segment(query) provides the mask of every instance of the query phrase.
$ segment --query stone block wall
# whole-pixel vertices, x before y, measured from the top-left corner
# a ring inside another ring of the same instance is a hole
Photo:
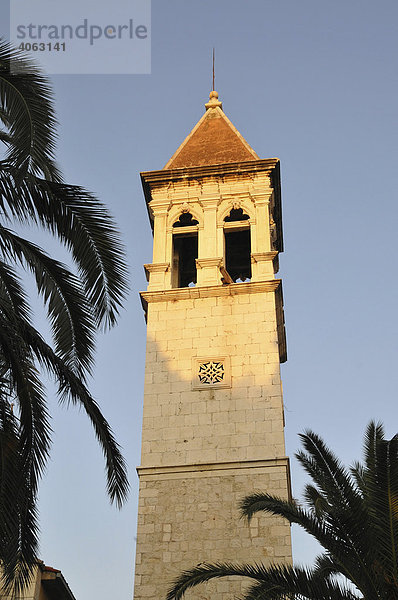
[[[148,324],[141,466],[147,466],[261,459],[285,456],[283,427],[283,409],[274,292],[267,292],[154,302],[148,305]],[[195,389],[193,384],[196,376],[194,361],[195,357],[206,358],[227,357],[226,369],[230,376],[230,387]],[[251,289],[250,284],[237,284]]]
[[[277,517],[258,515],[249,525],[239,516],[238,503],[247,494],[259,489],[287,498],[287,461],[264,461],[263,465],[237,465],[222,469],[214,466],[202,470],[166,473],[156,469],[151,473],[141,473],[140,488],[138,536],[136,562],[136,577],[135,600],[164,599],[171,582],[184,570],[206,562],[263,563],[291,561],[290,524]],[[232,600],[242,592],[248,581],[236,578],[227,578],[201,585],[187,592],[186,597],[195,600],[211,598],[215,600]]]
[[[250,526],[239,518],[238,503],[246,494],[259,490],[287,498],[290,492],[288,460],[285,456],[283,410],[274,291],[265,285],[243,283],[230,286],[157,292],[145,296],[148,302],[148,327],[141,465],[139,469],[140,487],[135,599],[163,598],[171,582],[181,571],[202,562],[217,561],[250,562],[291,561],[290,526],[281,519],[263,515],[255,518]],[[246,583],[231,579],[210,583],[188,593],[187,598],[221,600],[235,597]],[[223,362],[225,376],[219,385],[199,384],[197,363],[206,359]]]

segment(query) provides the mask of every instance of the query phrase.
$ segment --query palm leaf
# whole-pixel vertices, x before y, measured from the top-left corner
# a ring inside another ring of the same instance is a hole
[[[44,174],[46,178],[59,180],[60,176],[54,162],[55,138],[55,127],[56,123],[52,104],[53,98],[47,81],[33,61],[27,58],[23,53],[12,49],[10,45],[0,40],[0,103],[1,109],[0,116],[2,121],[8,130],[8,151],[5,160],[13,166],[20,181],[29,172],[37,175]]]
[[[37,246],[0,225],[0,250],[4,256],[27,266],[35,276],[38,291],[43,297],[48,310],[49,319],[52,329],[57,353],[83,378],[85,370],[90,370],[92,364],[94,344],[93,336],[94,328],[90,306],[80,288],[79,282],[69,270],[63,265],[51,258]]]
[[[361,510],[362,506],[362,499],[355,487],[349,474],[334,454],[317,434],[308,430],[305,434],[300,435],[305,451],[296,453],[296,457],[313,480],[320,489],[323,495],[328,497],[329,502],[336,507],[340,507],[344,509],[349,506],[357,510]]]
[[[250,520],[256,512],[262,511],[285,518],[291,523],[297,524],[311,535],[341,564],[345,564],[345,575],[363,592],[364,596],[376,593],[375,582],[371,575],[363,553],[362,545],[357,547],[348,533],[338,527],[333,527],[317,515],[302,508],[294,502],[285,500],[264,493],[255,493],[244,498],[240,504],[241,515]],[[333,535],[329,534],[333,530]]]
[[[21,475],[21,463],[20,442],[18,422],[6,395],[0,394],[0,401],[0,558],[2,565],[1,587],[3,588],[4,593],[17,595],[29,583],[38,549],[36,503],[31,490],[26,488],[26,482]]]
[[[76,405],[83,407],[93,426],[97,438],[102,448],[106,463],[107,479],[107,491],[111,501],[116,503],[119,508],[127,497],[129,487],[125,463],[108,423],[100,411],[98,406],[79,377],[70,369],[66,363],[59,358],[33,327],[26,323],[21,325],[24,338],[40,363],[55,377],[59,387],[59,394],[61,402],[71,402]]]
[[[30,309],[28,305],[26,296],[22,288],[19,278],[13,269],[3,261],[0,261],[0,295],[4,310],[5,303],[9,303],[9,312],[14,314],[19,317],[29,321],[30,317]]]
[[[119,240],[119,235],[114,222],[103,204],[81,187],[46,181],[30,175],[16,187],[10,170],[4,167],[0,172],[0,208],[8,220],[14,218],[24,222],[28,220],[47,229],[61,241],[71,253],[78,267],[88,301],[92,306],[98,324],[106,327],[114,325],[119,311],[127,292],[127,272],[124,249]]]
[[[287,597],[298,597],[310,600],[353,600],[357,598],[348,590],[342,587],[337,583],[323,580],[313,576],[313,573],[305,569],[283,565],[273,565],[269,567],[248,564],[236,565],[229,563],[217,563],[213,564],[205,564],[183,572],[174,582],[167,595],[166,600],[180,600],[188,589],[216,578],[235,576],[243,577],[256,580],[257,583],[242,595],[243,600],[281,600]]]
[[[124,249],[119,240],[120,236],[113,220],[103,204],[81,187],[49,182],[35,178],[30,180],[29,193],[40,224],[56,234],[72,254],[84,283],[87,297],[94,309],[98,325],[113,326],[127,292],[127,272]]]
[[[374,471],[367,473],[368,493],[368,501],[369,512],[372,518],[375,554],[375,558],[378,568],[382,570],[384,579],[398,588],[398,439],[396,435],[390,440],[378,440],[375,447]]]
[[[0,528],[5,533],[0,545],[0,555],[3,566],[3,585],[6,590],[13,590],[17,594],[28,582],[37,557],[37,532],[36,498],[39,480],[42,474],[49,452],[49,440],[50,430],[43,392],[29,349],[16,326],[17,318],[8,319],[3,304],[0,309],[0,354],[3,358],[3,369],[8,373],[9,385],[16,399],[19,421],[17,437],[17,461],[14,465],[17,492],[13,499],[15,503],[15,519],[8,521],[6,528],[4,524],[7,514],[0,513],[0,520],[4,522]],[[9,303],[5,308],[9,310]]]
[[[36,562],[38,533],[36,499],[39,481],[48,459],[50,438],[50,429],[39,367],[47,369],[57,380],[60,400],[83,406],[92,423],[105,457],[108,495],[119,507],[126,498],[128,487],[125,463],[109,426],[85,385],[85,377],[92,365],[95,329],[114,325],[127,290],[127,280],[124,253],[115,224],[103,205],[83,188],[64,184],[54,160],[56,133],[51,91],[47,80],[30,60],[0,40],[0,140],[5,146],[5,156],[0,162],[0,212],[3,223],[0,227],[0,451],[0,557],[3,587],[8,592],[18,596],[28,582]],[[16,263],[34,274],[38,290],[46,305],[54,339],[55,351],[45,342],[30,323],[29,305],[20,281],[14,269]],[[49,257],[41,248],[17,235],[4,225],[15,221],[44,228],[58,238],[70,253],[77,267],[76,275],[63,265]],[[15,415],[10,409],[9,398],[15,401]]]

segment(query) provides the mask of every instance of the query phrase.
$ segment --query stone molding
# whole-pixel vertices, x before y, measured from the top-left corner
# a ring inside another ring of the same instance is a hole
[[[281,286],[281,279],[266,280],[268,281],[235,283],[228,285],[222,285],[187,288],[176,288],[169,290],[164,290],[148,292],[140,292],[140,296],[144,306],[151,302],[159,302],[191,299],[213,297],[221,297],[245,294],[252,294],[264,292],[273,292]]]
[[[222,266],[223,262],[223,258],[221,257],[211,257],[207,258],[199,258],[195,259],[196,264],[198,268],[212,267],[216,266],[217,267]]]
[[[285,457],[266,459],[209,463],[188,464],[157,466],[138,466],[136,469],[139,477],[154,476],[169,474],[186,473],[199,473],[215,471],[224,471],[240,469],[283,467],[289,469],[289,459],[286,455]]]
[[[154,263],[144,264],[144,269],[149,272],[163,272],[167,271],[170,267],[170,263],[168,262],[164,262],[166,263]]]
[[[252,262],[273,261],[275,257],[279,255],[278,251],[268,251],[270,252],[255,253],[251,253]]]
[[[203,229],[203,226],[195,225],[191,226],[181,227],[168,227],[166,230],[167,234],[178,235],[194,234],[200,230],[198,229]]]
[[[147,281],[149,281],[149,277],[150,273],[155,272],[153,273],[160,272],[164,272],[164,273],[168,271],[170,267],[170,263],[166,262],[168,263],[153,263],[145,264],[143,265]]]
[[[264,172],[268,174],[275,169],[279,167],[279,158],[270,158],[250,161],[230,163],[225,163],[217,165],[211,165],[195,167],[185,167],[173,169],[165,169],[153,171],[141,172],[141,179],[145,190],[145,186],[147,185],[179,180],[184,180],[188,177],[193,178],[197,178],[209,176],[230,174],[234,175],[243,173]]]

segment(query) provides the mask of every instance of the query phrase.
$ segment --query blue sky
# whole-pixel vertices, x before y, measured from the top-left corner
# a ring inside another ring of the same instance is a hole
[[[398,8],[396,2],[293,0],[199,1],[189,0],[152,0],[152,71],[150,75],[52,76],[60,133],[58,157],[67,181],[85,186],[107,204],[118,221],[129,256],[132,290],[118,327],[98,340],[97,367],[91,388],[113,428],[128,461],[131,481],[131,499],[120,513],[107,504],[102,457],[86,418],[74,410],[59,409],[51,398],[54,434],[52,457],[40,492],[42,559],[63,571],[77,599],[128,599],[132,594],[137,483],[135,468],[139,463],[145,341],[145,325],[137,292],[146,287],[142,264],[150,262],[152,241],[138,172],[162,168],[201,115],[211,87],[211,48],[216,45],[216,84],[225,112],[261,158],[278,156],[281,160],[285,252],[280,259],[280,275],[283,279],[289,360],[282,368],[286,418],[287,453],[292,457],[299,444],[297,434],[309,427],[322,435],[346,463],[360,457],[363,430],[372,417],[384,421],[388,435],[397,433],[397,250],[397,72]],[[297,562],[310,561],[316,549],[306,536],[293,531],[294,552]],[[305,477],[292,459],[293,494],[299,498]],[[54,243],[39,236],[37,240],[60,257],[65,256]],[[2,6],[2,34],[7,37],[8,14]]]

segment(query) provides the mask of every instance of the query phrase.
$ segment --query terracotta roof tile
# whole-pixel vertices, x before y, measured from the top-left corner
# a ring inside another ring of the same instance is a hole
[[[244,139],[222,111],[219,101],[206,104],[207,110],[200,120],[169,161],[164,168],[169,169],[236,162],[257,160],[259,157]]]

